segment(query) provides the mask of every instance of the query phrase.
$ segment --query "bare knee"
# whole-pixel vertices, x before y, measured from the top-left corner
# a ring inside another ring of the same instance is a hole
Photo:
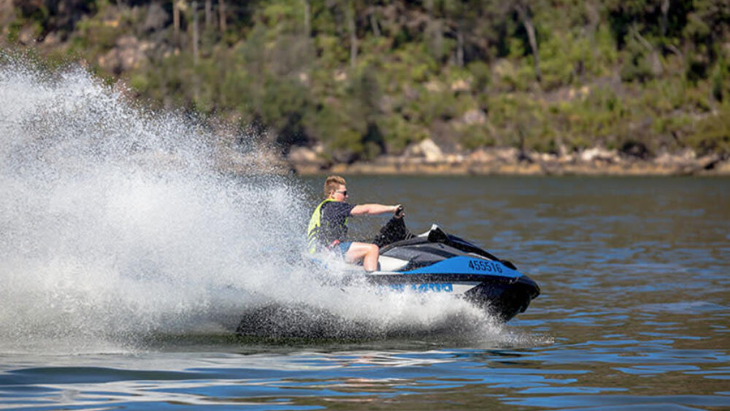
[[[346,256],[346,262],[353,262],[369,258],[376,258],[379,252],[379,248],[377,245],[365,243],[353,243],[349,250],[347,251]]]
[[[366,271],[370,272],[374,271],[378,269],[378,263],[379,247],[374,244],[367,244],[367,251],[363,263],[363,267]]]

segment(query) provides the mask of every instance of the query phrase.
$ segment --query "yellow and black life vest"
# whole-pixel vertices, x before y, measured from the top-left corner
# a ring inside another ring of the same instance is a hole
[[[309,252],[313,254],[317,252],[319,244],[321,246],[321,238],[319,237],[321,230],[321,222],[322,206],[326,203],[335,201],[336,200],[326,199],[319,204],[315,209],[310,220],[308,227],[307,235],[308,239],[308,246]]]

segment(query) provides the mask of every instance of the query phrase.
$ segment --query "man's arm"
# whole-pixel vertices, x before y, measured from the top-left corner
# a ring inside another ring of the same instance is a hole
[[[397,210],[399,205],[389,206],[391,205],[371,204],[365,204],[361,205],[357,205],[351,210],[350,215],[374,215],[388,213],[393,213]]]

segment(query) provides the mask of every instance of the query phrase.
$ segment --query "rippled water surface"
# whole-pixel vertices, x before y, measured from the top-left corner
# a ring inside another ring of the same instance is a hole
[[[183,325],[179,332],[131,329],[130,333],[143,336],[94,341],[58,339],[17,326],[13,334],[5,333],[0,348],[0,407],[30,409],[208,409],[214,406],[256,410],[357,409],[717,409],[730,407],[730,180],[719,178],[521,178],[497,177],[416,178],[349,177],[350,202],[404,203],[410,229],[424,232],[433,222],[510,260],[539,283],[543,291],[526,312],[504,326],[487,321],[471,327],[468,321],[451,330],[408,327],[409,316],[387,318],[407,330],[397,337],[385,332],[367,337],[342,339],[241,340],[223,328],[203,332]],[[353,236],[368,236],[384,219],[366,216],[351,222]],[[321,186],[320,179],[295,179],[291,183],[314,203]],[[64,331],[63,336],[85,333],[80,329]],[[352,310],[373,311],[375,306],[361,306]],[[342,294],[329,294],[327,298],[349,298]],[[244,269],[240,276],[253,276]]]

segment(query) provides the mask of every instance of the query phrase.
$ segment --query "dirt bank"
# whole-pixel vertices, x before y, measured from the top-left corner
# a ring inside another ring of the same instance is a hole
[[[333,173],[344,174],[405,175],[617,175],[675,176],[680,175],[730,175],[730,159],[719,155],[697,156],[691,149],[676,153],[665,153],[649,158],[640,158],[621,154],[614,150],[609,150],[598,147],[575,153],[552,154],[520,151],[514,148],[486,148],[468,153],[446,154],[434,149],[432,144],[426,143],[419,149],[410,149],[400,156],[381,156],[371,161],[357,161],[349,164],[328,162],[321,149],[300,147],[292,150],[286,160],[294,172],[304,175]]]

